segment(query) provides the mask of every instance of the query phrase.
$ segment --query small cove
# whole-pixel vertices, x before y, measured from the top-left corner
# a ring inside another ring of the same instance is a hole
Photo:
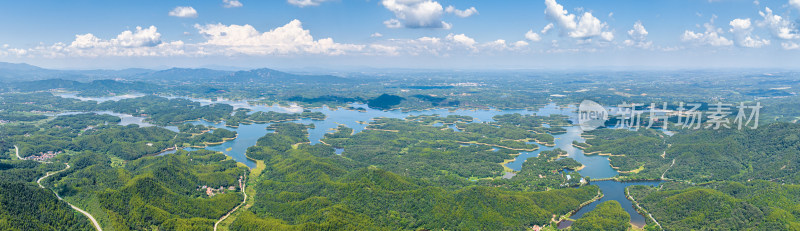
[[[327,116],[324,120],[301,119],[293,122],[315,125],[308,131],[311,144],[319,143],[326,133],[330,133],[341,124],[353,129],[354,134],[363,131],[367,126],[366,122],[381,117],[402,119],[411,116],[436,114],[440,116],[457,115],[464,115],[473,117],[475,122],[491,122],[496,115],[517,113],[524,114],[535,114],[541,116],[549,116],[553,114],[566,115],[575,118],[574,106],[566,107],[559,107],[554,104],[549,104],[535,111],[522,109],[508,110],[489,109],[485,110],[459,110],[437,109],[421,111],[410,111],[394,110],[386,111],[369,108],[366,104],[355,103],[350,105],[354,108],[363,108],[367,110],[358,111],[341,108],[332,109],[326,106],[308,109],[313,112],[321,112]],[[506,166],[515,171],[519,171],[527,158],[538,156],[540,152],[559,148],[568,152],[568,157],[576,160],[585,166],[579,173],[592,179],[610,178],[620,174],[611,167],[607,156],[592,155],[588,156],[584,155],[583,151],[573,146],[572,141],[582,142],[586,141],[581,137],[582,131],[578,126],[565,126],[566,132],[562,134],[555,134],[555,146],[549,146],[533,143],[539,147],[536,151],[528,152],[523,152]],[[192,121],[187,123],[217,128],[223,128],[238,132],[237,138],[217,145],[212,145],[201,149],[221,152],[246,165],[251,168],[255,168],[255,162],[248,159],[245,155],[247,148],[254,146],[259,138],[270,132],[267,128],[271,123],[255,124],[242,124],[238,127],[227,127],[224,122]],[[601,199],[591,203],[575,212],[570,218],[577,219],[587,212],[592,210],[600,203],[610,200],[615,200],[621,203],[623,207],[631,216],[631,223],[640,227],[644,225],[645,218],[636,212],[630,201],[625,198],[624,190],[626,186],[637,185],[657,186],[661,181],[621,182],[613,181],[593,181],[589,184],[599,186],[605,196]],[[295,105],[286,106],[272,105],[252,105],[245,101],[233,101],[221,99],[215,100],[199,99],[184,97],[169,97],[187,99],[206,105],[216,103],[230,104],[236,108],[248,108],[253,112],[262,111],[271,111],[287,113],[298,113],[305,109]],[[143,127],[155,126],[144,121],[146,118],[106,111],[98,111],[94,113],[118,116],[122,119],[120,125],[136,124]],[[99,101],[118,100],[128,98],[136,98],[131,95],[95,98],[89,97],[78,97],[73,94],[61,94],[62,97]],[[572,224],[571,220],[560,223],[558,228],[565,228]],[[340,156],[345,149],[335,148],[335,153]],[[505,173],[504,178],[512,178],[515,173]],[[461,131],[454,125],[446,125],[457,132]],[[161,155],[176,153],[174,149],[160,154]],[[57,115],[77,114],[86,112],[70,112]],[[177,132],[177,127],[170,126],[166,128]],[[199,148],[183,148],[189,152]],[[444,126],[444,124],[438,123],[433,126]]]

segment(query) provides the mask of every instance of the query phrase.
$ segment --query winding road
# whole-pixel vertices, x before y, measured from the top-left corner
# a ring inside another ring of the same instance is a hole
[[[670,169],[674,166],[676,159],[673,159],[671,165],[662,173],[661,178],[662,180],[666,180],[665,175]]]
[[[20,155],[19,154],[19,150],[18,146],[14,145],[16,154],[16,157],[21,160],[22,159]]]
[[[68,204],[71,208],[81,213],[85,216],[89,218],[92,223],[94,227],[97,231],[102,231],[102,229],[97,221],[92,215],[85,211],[79,208],[64,200],[58,195],[55,191],[51,190],[56,196],[59,200],[63,201]],[[41,183],[41,181],[48,177],[53,175],[64,171],[70,168],[71,166],[67,163],[65,163],[66,166],[67,167],[61,170],[51,172],[47,172],[46,175],[38,179],[37,182],[40,188],[46,189]],[[16,150],[17,148],[17,153],[18,153],[18,149],[15,145]],[[18,154],[16,155],[19,157]]]
[[[244,176],[243,174],[244,182],[240,179],[240,187],[244,197],[243,201],[238,205],[217,221],[214,225],[214,231],[217,231],[218,225],[224,220],[246,203],[247,199],[246,189],[245,191],[247,175],[246,173]]]

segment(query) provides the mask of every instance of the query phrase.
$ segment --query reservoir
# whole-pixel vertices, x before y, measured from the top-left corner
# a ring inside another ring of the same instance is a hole
[[[314,112],[320,112],[326,114],[326,119],[322,120],[302,119],[294,122],[306,124],[312,124],[316,127],[309,129],[309,139],[312,145],[318,143],[326,133],[330,133],[341,124],[353,129],[354,134],[363,131],[368,125],[362,122],[369,122],[374,118],[382,117],[403,119],[409,116],[428,115],[436,114],[440,116],[457,115],[470,116],[474,118],[473,123],[488,122],[493,121],[492,116],[517,113],[522,114],[535,114],[541,116],[549,116],[553,114],[568,115],[574,122],[576,117],[574,104],[567,107],[560,107],[554,104],[548,104],[536,110],[526,110],[522,109],[508,110],[489,109],[485,110],[460,110],[434,109],[422,111],[410,111],[394,110],[386,111],[369,108],[366,104],[355,103],[350,105],[354,108],[364,108],[364,111],[348,110],[341,108],[333,108],[325,107],[307,109]],[[592,179],[610,178],[620,174],[611,167],[607,156],[592,155],[588,156],[584,155],[583,151],[573,146],[573,141],[582,142],[586,141],[581,137],[582,131],[579,126],[566,126],[566,133],[555,135],[555,146],[549,147],[541,144],[530,143],[538,146],[537,150],[530,152],[523,152],[506,166],[518,172],[527,158],[538,156],[540,152],[559,148],[568,152],[568,157],[576,160],[585,166],[579,173]],[[246,158],[245,154],[248,147],[254,146],[259,138],[272,131],[266,129],[271,123],[259,124],[240,124],[238,128],[226,127],[224,122],[194,121],[188,123],[218,128],[223,128],[238,132],[238,138],[216,145],[210,146],[203,149],[221,152],[252,168],[256,167],[254,162]],[[600,203],[610,200],[618,201],[631,216],[631,223],[641,228],[645,223],[645,218],[637,213],[630,201],[625,196],[625,187],[633,185],[641,185],[656,186],[662,181],[646,181],[628,182],[606,181],[592,181],[590,184],[599,186],[605,197],[580,209],[569,218],[576,219],[581,218],[585,213],[592,210]],[[169,97],[188,99],[205,105],[216,103],[230,104],[236,108],[246,108],[255,111],[271,111],[287,113],[298,113],[305,109],[295,105],[286,106],[270,105],[251,105],[246,101],[232,101],[221,99],[215,101],[183,97]],[[95,113],[119,116],[123,120],[120,125],[135,124],[142,126],[154,126],[144,121],[143,117],[136,117],[129,115],[103,111]],[[67,94],[61,97],[101,101],[116,100],[134,97],[130,95],[98,98],[83,97]],[[560,223],[558,228],[565,228],[572,224],[571,220]],[[336,154],[347,154],[344,149],[335,149]],[[507,178],[513,177],[514,173],[507,173],[502,177]],[[460,131],[454,125],[448,125],[455,131]],[[166,128],[174,131],[178,129],[172,126]],[[188,151],[197,150],[194,148],[184,148]]]
[[[641,228],[645,223],[646,218],[638,213],[631,201],[626,198],[625,193],[625,187],[636,185],[657,186],[662,182],[660,181],[638,181],[620,182],[608,180],[603,181],[592,181],[590,185],[597,185],[604,194],[604,197],[583,207],[570,217],[572,219],[577,219],[582,217],[587,212],[592,211],[595,207],[601,203],[612,200],[619,202],[624,210],[625,209],[627,213],[631,215],[631,223]],[[571,226],[572,222],[567,220],[559,224],[558,228],[561,229]]]

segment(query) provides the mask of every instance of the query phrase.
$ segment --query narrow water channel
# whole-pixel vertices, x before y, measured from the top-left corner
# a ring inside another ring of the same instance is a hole
[[[373,118],[385,117],[392,118],[405,118],[409,116],[437,114],[441,116],[456,115],[472,116],[475,122],[493,122],[492,116],[515,113],[548,116],[555,114],[565,115],[575,118],[574,106],[562,108],[554,104],[549,104],[535,111],[527,110],[457,110],[437,109],[421,111],[403,111],[399,110],[385,111],[373,109],[364,104],[350,104],[356,108],[365,108],[365,111],[346,110],[342,108],[332,109],[326,106],[309,110],[326,114],[326,120],[303,119],[295,122],[307,124],[314,124],[315,128],[309,130],[309,139],[313,145],[318,143],[326,133],[330,133],[341,124],[353,129],[355,134],[362,131]],[[540,152],[559,148],[568,152],[568,157],[573,158],[585,166],[579,173],[592,179],[610,178],[619,175],[617,171],[610,166],[608,157],[595,155],[589,156],[584,155],[582,150],[572,146],[572,141],[585,142],[581,136],[582,130],[577,126],[567,126],[564,134],[555,135],[555,146],[550,147],[534,143],[540,148],[532,152],[523,152],[513,161],[505,165],[515,171],[519,171],[526,159],[538,156]],[[226,127],[223,122],[216,123],[205,121],[194,121],[188,123],[232,130],[238,133],[238,138],[218,145],[210,146],[203,149],[221,152],[252,168],[256,166],[254,162],[246,158],[245,154],[248,147],[254,146],[259,138],[272,131],[265,129],[271,124],[241,124],[238,128]],[[661,181],[618,182],[614,181],[594,181],[589,184],[599,186],[605,196],[600,200],[594,202],[580,209],[569,218],[576,219],[581,218],[585,213],[592,210],[600,203],[610,200],[618,201],[631,216],[631,223],[641,228],[645,223],[645,218],[637,213],[630,201],[626,199],[624,191],[625,187],[633,185],[642,185],[657,186]],[[251,105],[244,101],[232,101],[221,99],[215,101],[182,97],[170,97],[188,99],[204,104],[223,103],[232,105],[236,108],[247,108],[253,111],[272,111],[290,113],[297,113],[302,112],[303,108],[295,105],[284,107],[276,105]],[[120,125],[137,124],[141,126],[154,126],[143,121],[144,118],[110,112],[95,112],[102,114],[118,115],[123,120]],[[116,100],[133,97],[128,95],[115,97],[94,98],[63,94],[61,97],[100,101]],[[567,221],[559,224],[559,228],[566,228],[573,222]],[[336,149],[336,154],[340,155],[346,150]],[[507,173],[504,178],[513,177],[514,173]],[[169,130],[177,131],[176,127],[168,127]],[[197,150],[194,148],[185,148],[186,151]],[[454,126],[450,125],[456,131],[460,131]],[[175,153],[171,151],[163,154]]]

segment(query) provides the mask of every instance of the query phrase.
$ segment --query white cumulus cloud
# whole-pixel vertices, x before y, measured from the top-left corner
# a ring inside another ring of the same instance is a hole
[[[379,44],[371,44],[367,47],[371,52],[366,54],[369,55],[385,55],[396,56],[400,54],[399,49],[400,51],[400,47],[387,45]]]
[[[652,41],[647,41],[647,37],[649,33],[640,21],[637,21],[633,26],[633,28],[627,32],[629,38],[623,42],[625,45],[630,46],[641,48],[648,48],[652,45]]]
[[[722,46],[729,46],[733,45],[733,41],[722,36],[724,32],[722,29],[716,28],[713,24],[716,16],[711,18],[710,22],[704,24],[706,31],[701,33],[688,30],[685,30],[683,35],[681,36],[681,40],[685,42],[690,42],[701,45]]]
[[[497,39],[497,40],[485,43],[478,45],[485,51],[505,51],[516,50],[521,49],[529,45],[527,42],[523,41],[519,41],[512,43],[507,43],[505,40],[501,39]]]
[[[508,49],[508,47],[505,40],[501,39],[497,39],[497,40],[489,42],[485,44],[483,44],[483,46],[494,50],[503,50]]]
[[[299,7],[313,6],[317,6],[324,2],[328,1],[330,0],[287,0],[288,3]]]
[[[446,39],[465,46],[468,47],[472,47],[477,43],[474,39],[469,37],[464,34],[456,34],[458,35],[453,34],[449,34],[446,38]]]
[[[404,26],[399,20],[395,19],[391,19],[383,22],[386,27],[389,28],[395,29],[397,28],[401,28]]]
[[[608,30],[608,25],[592,15],[590,12],[585,12],[579,17],[574,14],[570,14],[564,7],[556,2],[556,0],[545,0],[546,9],[545,10],[545,14],[548,19],[552,21],[561,29],[562,33],[572,38],[587,40],[595,37],[599,37],[606,41],[612,41],[614,37],[613,33]]]
[[[761,39],[757,36],[752,35],[753,28],[751,25],[751,21],[749,18],[743,19],[738,18],[733,20],[728,24],[732,27],[730,31],[734,34],[734,39],[737,45],[741,47],[754,48],[759,48],[766,45],[770,45],[770,41],[766,39]]]
[[[17,54],[29,54],[44,57],[106,57],[115,56],[130,57],[153,56],[170,56],[185,55],[184,44],[181,40],[168,42],[161,40],[161,35],[155,26],[151,26],[146,28],[136,27],[135,31],[126,30],[117,35],[115,38],[107,39],[100,38],[91,33],[81,34],[76,35],[74,40],[68,43],[59,42],[48,46],[42,45],[22,51],[24,49],[16,49]]]
[[[469,17],[478,13],[477,9],[475,7],[471,7],[467,9],[463,10],[459,10],[454,7],[455,6],[449,5],[445,10],[445,12],[454,14],[459,17],[464,18]]]
[[[364,45],[359,45],[335,43],[332,38],[326,38],[315,40],[311,35],[309,30],[305,30],[299,20],[294,20],[285,25],[263,33],[259,32],[252,25],[229,25],[217,24],[195,25],[198,32],[206,37],[207,41],[199,45],[209,46],[205,49],[215,48],[219,48],[218,52],[224,53],[228,55],[235,54],[262,55],[285,54],[302,54],[306,53],[315,54],[337,55],[349,52],[357,52],[364,48]]]
[[[800,0],[789,0],[789,4],[794,7],[798,9],[799,11],[800,9]]]
[[[783,49],[788,50],[796,50],[800,49],[800,44],[798,44],[794,42],[782,42],[781,44]]]
[[[242,7],[243,5],[240,1],[236,0],[223,0],[223,7],[227,8],[231,8]]]
[[[533,42],[536,42],[541,41],[541,36],[535,32],[534,32],[531,30],[530,30],[525,34],[525,38]]]
[[[541,35],[542,33],[543,35],[548,33],[554,26],[553,22],[548,24],[540,31]]]
[[[429,0],[383,0],[382,5],[387,9],[391,11],[395,14],[395,18],[385,21],[384,24],[389,28],[399,28],[403,27],[408,28],[440,28],[449,29],[451,25],[441,20],[444,10],[441,4],[435,1]]]
[[[388,44],[381,44],[387,47],[390,47],[399,54],[415,56],[423,55],[449,56],[454,55],[481,54],[484,52],[510,52],[522,50],[530,44],[524,41],[509,42],[503,39],[499,39],[487,42],[479,42],[465,34],[457,34],[451,33],[443,37],[422,37],[415,39],[391,39],[384,41]],[[377,50],[371,47],[368,49]]]
[[[130,30],[125,30],[113,37],[103,38],[91,33],[79,34],[71,41],[55,43],[51,45],[41,45],[31,48],[14,48],[7,45],[0,46],[0,56],[59,58],[82,57],[176,57],[245,56],[324,56],[333,55],[394,56],[405,55],[409,56],[426,55],[445,56],[487,54],[498,52],[518,52],[527,49],[530,41],[509,41],[502,39],[481,42],[465,34],[450,33],[445,36],[433,37],[421,37],[417,39],[382,39],[380,33],[373,33],[374,41],[367,43],[355,44],[337,43],[331,38],[314,38],[309,30],[305,29],[299,20],[294,20],[282,26],[266,31],[259,31],[252,25],[220,24],[194,24],[196,31],[189,33],[202,36],[205,40],[194,43],[185,44],[181,40],[165,41],[155,26],[140,27]]]
[[[788,20],[781,16],[773,14],[773,12],[770,8],[766,7],[764,12],[760,11],[759,10],[759,14],[763,17],[763,21],[759,21],[759,26],[765,27],[769,29],[774,36],[780,39],[788,40],[792,39],[796,39],[800,38],[800,32],[798,32],[797,26],[789,20]]]
[[[178,6],[168,13],[169,16],[171,16],[183,18],[194,18],[198,17],[198,13],[197,12],[193,7],[189,6]]]
[[[516,48],[521,48],[529,45],[530,44],[524,41],[520,40],[521,41],[518,41],[512,44],[513,47]]]
[[[704,33],[699,33],[692,31],[686,30],[681,38],[683,41],[690,42],[694,42],[700,44],[705,44],[715,46],[729,46],[733,44],[733,42],[726,38],[721,36],[716,32],[712,31],[707,31]]]

